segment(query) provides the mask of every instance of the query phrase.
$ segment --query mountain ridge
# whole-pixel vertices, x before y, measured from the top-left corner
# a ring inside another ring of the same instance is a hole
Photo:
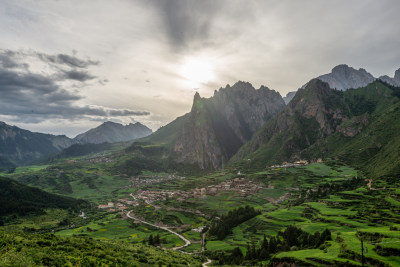
[[[146,126],[138,122],[134,124],[122,125],[123,124],[107,121],[96,127],[76,136],[73,140],[82,143],[87,143],[98,144],[106,142],[110,143],[128,141],[144,137],[152,133],[152,130]]]

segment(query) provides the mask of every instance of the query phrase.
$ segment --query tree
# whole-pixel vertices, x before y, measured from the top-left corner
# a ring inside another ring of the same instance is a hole
[[[159,246],[160,244],[160,237],[158,233],[154,238],[153,242],[155,246]]]
[[[149,237],[148,244],[154,246],[153,234],[152,236],[152,233]]]

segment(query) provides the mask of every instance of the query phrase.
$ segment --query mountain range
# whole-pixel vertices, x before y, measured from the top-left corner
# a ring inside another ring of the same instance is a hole
[[[26,130],[0,122],[0,170],[6,170],[11,169],[17,165],[22,165],[27,164],[48,156],[56,154],[74,144],[95,144],[107,142],[110,143],[127,141],[147,136],[153,132],[150,129],[140,123],[130,124],[125,126],[121,124],[112,122],[106,122],[101,125],[82,134],[72,139],[64,135],[57,135],[38,133]]]
[[[311,159],[342,156],[348,153],[345,148],[340,152],[336,149],[326,150],[325,145],[335,138],[339,148],[342,143],[350,142],[371,125],[374,125],[374,118],[379,117],[398,101],[398,90],[396,86],[400,78],[400,69],[396,71],[394,77],[382,76],[377,79],[363,69],[358,70],[343,64],[333,68],[331,73],[325,74],[313,79],[296,92],[290,92],[283,99],[279,93],[264,86],[256,90],[250,83],[241,81],[215,91],[211,98],[202,98],[199,93],[195,94],[190,112],[180,117],[152,134],[150,129],[139,123],[124,125],[111,122],[107,122],[72,139],[65,136],[56,136],[34,133],[1,123],[0,162],[5,166],[24,163],[59,151],[74,144],[114,142],[138,139],[135,145],[126,152],[136,151],[139,143],[148,143],[162,147],[158,149],[152,146],[151,153],[153,157],[157,155],[160,162],[174,162],[178,164],[194,166],[200,169],[218,169],[227,164],[238,164],[243,161],[249,166],[259,167],[305,157]],[[73,154],[80,154],[80,146],[74,146]],[[85,151],[93,148],[82,147]],[[146,150],[139,149],[141,154]],[[381,142],[380,147],[386,147]]]

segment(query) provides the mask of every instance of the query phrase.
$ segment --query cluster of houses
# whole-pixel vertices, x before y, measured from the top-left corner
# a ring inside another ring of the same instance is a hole
[[[283,162],[282,165],[273,165],[266,168],[268,168],[272,169],[279,168],[287,168],[296,167],[305,166],[309,164],[310,163],[306,160],[300,160],[292,163],[287,162]],[[322,163],[322,160],[321,161]]]
[[[233,178],[235,179],[228,180],[216,185],[212,185],[202,188],[197,188],[190,191],[187,193],[191,193],[194,198],[202,198],[207,195],[215,195],[223,191],[231,191],[239,193],[243,197],[250,195],[262,189],[263,188],[262,184],[254,182],[254,181],[242,178]]]
[[[136,188],[140,188],[140,187],[159,183],[166,182],[174,180],[181,180],[186,178],[173,175],[163,176],[155,175],[151,176],[147,176],[141,175],[139,176],[130,178],[131,185],[125,187],[128,188],[132,188],[130,187]]]
[[[140,190],[135,193],[135,195],[130,195],[134,198],[135,203],[141,200],[149,204],[161,200],[166,200],[168,196],[168,198],[172,199],[176,199],[180,201],[190,198],[203,198],[208,195],[215,195],[219,193],[224,191],[237,192],[243,197],[253,194],[263,188],[262,184],[249,180],[242,178],[237,178],[228,180],[216,185],[212,185],[202,188],[197,188],[187,191],[177,190],[167,191],[163,190],[159,191],[151,190]]]
[[[196,188],[188,191],[176,190],[147,190],[143,189],[131,194],[131,198],[120,198],[117,203],[109,202],[105,205],[99,205],[98,208],[107,210],[110,212],[118,211],[123,211],[127,209],[127,206],[136,206],[143,202],[149,205],[157,201],[164,201],[168,198],[180,201],[191,198],[203,198],[208,195],[215,195],[221,192],[237,192],[240,196],[245,197],[251,195],[264,188],[263,185],[254,181],[243,178],[234,178],[215,185],[211,185],[203,188]],[[154,179],[153,176],[151,180],[159,180],[165,179],[169,180],[174,179],[184,179],[184,177],[168,176],[170,177],[158,178]],[[142,177],[140,180],[135,180],[139,178],[134,178],[134,181],[140,181],[149,180]]]
[[[92,158],[87,160],[87,162],[92,163],[110,163],[114,161],[113,159],[106,157],[95,157],[97,158]]]
[[[100,209],[104,209],[110,212],[121,211],[123,211],[127,209],[128,208],[127,205],[131,205],[134,206],[140,204],[133,201],[125,198],[123,199],[119,199],[117,200],[119,201],[114,204],[113,202],[109,202],[105,205],[99,205],[98,208]]]

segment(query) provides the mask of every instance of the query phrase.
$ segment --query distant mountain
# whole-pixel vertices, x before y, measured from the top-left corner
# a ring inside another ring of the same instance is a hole
[[[19,165],[28,163],[43,157],[54,154],[75,143],[75,141],[63,135],[56,136],[56,135],[47,134],[32,132],[21,129],[15,126],[11,126],[3,122],[0,122],[0,156],[4,159],[0,161]]]
[[[17,214],[22,216],[32,213],[43,212],[44,209],[49,208],[56,208],[76,210],[80,208],[89,206],[87,202],[82,200],[78,200],[71,198],[48,193],[37,188],[27,186],[8,178],[0,177],[0,217],[13,214]]]
[[[387,75],[385,75],[378,78],[383,81],[393,86],[400,86],[400,67],[398,70],[397,69],[393,78],[392,78]]]
[[[152,130],[142,124],[138,122],[134,124],[131,123],[125,126],[121,124],[108,121],[95,128],[91,129],[90,130],[75,137],[74,140],[80,143],[87,143],[98,144],[106,142],[111,143],[117,142],[128,141],[148,136],[152,133]]]
[[[400,139],[395,130],[400,123],[400,116],[394,116],[395,112],[388,112],[389,107],[394,107],[399,105],[400,88],[393,87],[381,81],[376,81],[363,88],[348,90],[344,92],[331,89],[328,84],[318,79],[314,79],[307,84],[306,88],[299,90],[293,99],[279,115],[267,122],[257,134],[237,152],[230,162],[249,167],[263,169],[266,165],[279,164],[285,161],[292,161],[304,158],[311,160],[322,158],[334,157],[341,155],[349,163],[356,163],[361,165],[374,157],[381,152],[383,156],[373,164],[387,166],[392,164],[384,161],[385,151],[400,149]],[[395,155],[391,162],[397,162],[399,157],[395,152]],[[383,126],[384,124],[390,132],[386,132]],[[387,172],[392,168],[386,168]]]
[[[294,92],[288,92],[284,98],[283,96],[283,99],[286,105],[292,100],[295,95],[297,91],[292,91]]]
[[[331,88],[339,90],[346,90],[350,88],[358,88],[363,87],[374,81],[376,79],[372,75],[365,70],[366,69],[361,68],[357,70],[345,64],[342,64],[337,66],[332,69],[331,73],[326,74],[316,77],[320,80],[328,83]],[[302,88],[305,88],[305,84]]]

